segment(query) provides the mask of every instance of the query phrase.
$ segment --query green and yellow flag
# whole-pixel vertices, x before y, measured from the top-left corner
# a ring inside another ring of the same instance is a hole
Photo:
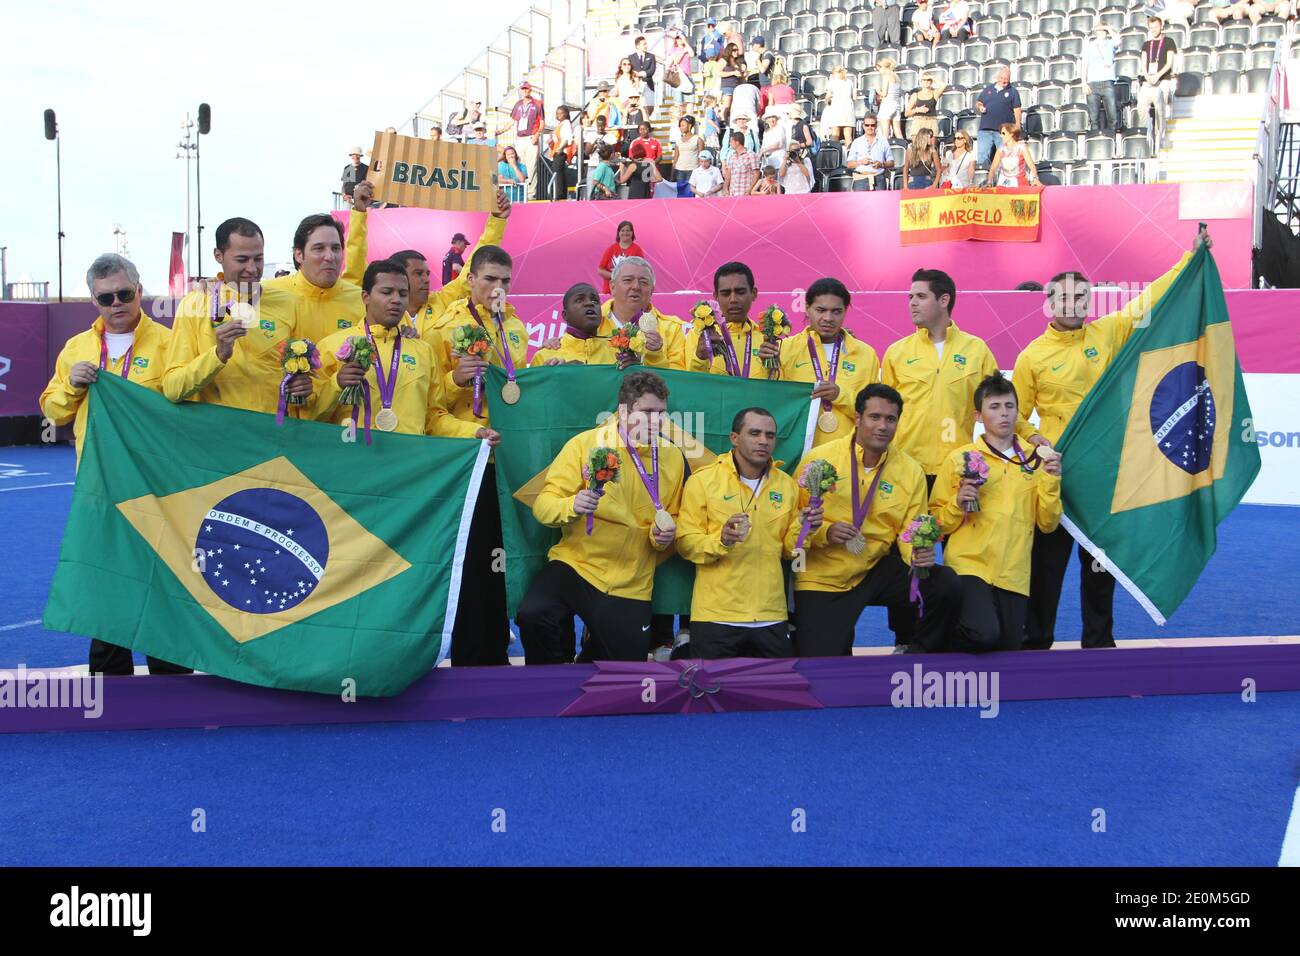
[[[540,525],[532,514],[532,502],[544,485],[547,468],[570,438],[603,422],[616,408],[617,393],[623,374],[614,366],[558,366],[519,370],[518,379],[523,398],[518,404],[508,405],[498,399],[506,374],[494,366],[488,369],[486,387],[492,425],[503,437],[495,451],[496,473],[502,520],[509,614],[514,616],[534,574],[546,564],[546,552],[560,538],[560,531]],[[665,381],[670,392],[663,434],[684,450],[689,469],[696,470],[730,449],[729,432],[736,411],[752,406],[764,407],[774,414],[779,429],[775,456],[791,472],[813,437],[809,383],[773,382],[653,368]],[[694,567],[677,555],[661,563],[655,578],[653,605],[655,612],[689,614]]]
[[[1143,606],[1157,623],[1163,624],[1190,591],[1216,547],[1216,527],[1239,502],[1260,470],[1260,456],[1217,267],[1210,253],[1202,246],[1090,391],[1057,445],[1063,456],[1062,492],[1066,526]]]
[[[288,419],[282,427],[269,415],[197,403],[171,404],[158,393],[103,375],[91,388],[87,435],[63,545],[43,622],[48,629],[84,634],[215,675],[260,685],[335,694],[351,689],[359,696],[396,695],[434,666],[449,649],[465,540],[487,457],[486,445],[474,441],[374,433],[372,445],[334,425]]]

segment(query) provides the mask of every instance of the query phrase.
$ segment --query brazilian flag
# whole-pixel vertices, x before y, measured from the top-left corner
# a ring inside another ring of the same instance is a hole
[[[109,375],[91,385],[88,430],[62,549],[43,620],[48,629],[88,635],[207,673],[262,686],[361,696],[394,696],[434,666],[449,650],[466,536],[489,450],[481,441],[376,433],[370,446],[338,426],[292,419],[277,427],[274,416],[204,404],[172,404],[159,394]]]
[[[1216,548],[1216,527],[1238,504],[1260,470],[1261,461],[1217,266],[1202,245],[1093,387],[1057,444],[1063,456],[1062,492],[1066,526],[1161,625],[1174,612],[1191,589]]]
[[[492,425],[503,437],[494,454],[502,521],[509,614],[513,617],[534,574],[547,563],[546,552],[560,539],[560,530],[542,526],[532,514],[532,503],[545,484],[546,471],[569,438],[600,424],[617,409],[617,393],[624,373],[611,365],[591,366],[562,365],[521,370],[517,375],[523,398],[513,406],[499,400],[505,374],[494,366],[487,370],[486,392]],[[774,458],[784,462],[784,470],[792,473],[805,449],[811,445],[813,421],[810,384],[761,380],[634,366],[628,371],[649,370],[663,378],[670,392],[662,435],[683,449],[689,470],[699,469],[730,449],[729,435],[735,412],[750,406],[764,407],[773,414],[779,427]],[[676,555],[664,559],[655,576],[653,606],[656,613],[689,614],[694,576],[693,565]],[[634,472],[619,479],[639,481]]]

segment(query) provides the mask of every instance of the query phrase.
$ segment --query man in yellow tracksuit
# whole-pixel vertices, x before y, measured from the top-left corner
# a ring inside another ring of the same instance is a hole
[[[447,409],[453,416],[478,428],[490,427],[487,398],[484,394],[479,415],[474,413],[473,380],[490,364],[507,370],[524,368],[527,363],[528,334],[525,327],[506,298],[513,275],[513,259],[497,245],[480,246],[453,285],[463,280],[468,294],[423,326],[421,338],[430,344],[439,367]],[[453,630],[451,657],[452,666],[507,664],[510,636],[506,605],[505,581],[498,558],[504,551],[494,463],[489,462],[485,470],[467,541],[462,576],[462,589]],[[485,356],[456,356],[452,345],[455,328],[476,323],[487,331],[493,345]],[[529,401],[526,388],[518,394],[521,401]],[[515,382],[505,390],[520,387]]]
[[[996,360],[984,341],[957,328],[952,319],[957,292],[953,280],[943,271],[922,269],[914,273],[908,300],[915,332],[889,345],[882,362],[881,381],[899,391],[908,409],[900,422],[895,444],[921,464],[931,488],[940,467],[952,451],[969,443],[973,439],[975,419],[973,399],[977,385],[999,369]]]
[[[602,310],[604,318],[598,333],[606,337],[613,335],[621,326],[644,315],[654,317],[655,325],[653,332],[641,325],[646,334],[647,348],[642,360],[647,367],[683,370],[686,366],[685,330],[680,317],[663,313],[652,305],[652,299],[655,287],[655,276],[651,263],[640,257],[623,257],[614,270],[611,282],[611,298],[604,303]]]
[[[1015,362],[1013,380],[1018,396],[1020,420],[1016,431],[1022,440],[1049,446],[1060,438],[1081,403],[1140,323],[1148,320],[1152,310],[1190,260],[1191,251],[1120,310],[1095,321],[1084,323],[1092,308],[1091,286],[1080,272],[1068,272],[1055,276],[1044,289],[1052,319],[1044,333],[1027,345]],[[1060,594],[1074,541],[1062,526],[1049,534],[1040,531],[1035,535],[1025,649],[1047,649],[1053,645]],[[1113,600],[1115,579],[1080,546],[1080,598],[1082,621],[1081,644],[1085,647],[1113,647]],[[1201,231],[1193,243],[1192,252],[1202,242],[1212,244],[1207,232]],[[1037,428],[1028,419],[1036,411],[1040,419]]]
[[[824,497],[824,521],[805,543],[806,554],[802,571],[795,561],[795,654],[800,657],[851,655],[857,621],[866,605],[889,606],[909,601],[910,565],[929,568],[929,576],[919,582],[924,609],[916,628],[913,650],[942,650],[960,598],[956,578],[950,568],[935,565],[934,548],[914,548],[900,537],[912,520],[927,511],[926,479],[920,465],[905,452],[891,446],[905,402],[893,388],[877,382],[857,393],[855,431],[850,435],[815,448],[805,454],[795,474],[802,475],[809,461],[824,458],[834,467],[840,479],[835,490]],[[800,504],[806,507],[812,496],[801,486]]]
[[[1058,527],[1061,515],[1060,478],[1061,463],[1058,457],[1039,458],[1031,444],[1022,447],[1015,434],[1018,408],[1014,386],[999,373],[986,378],[976,389],[977,415],[985,430],[977,441],[951,453],[934,486],[930,509],[946,538],[943,560],[956,574],[961,587],[961,609],[955,626],[954,649],[971,651],[1018,650],[1022,647],[1030,587],[1030,559],[1035,532],[1050,533]],[[989,469],[983,484],[963,476],[967,454],[978,453]],[[970,502],[978,503],[979,511],[965,511]]]
[[[97,381],[99,373],[121,376],[132,383],[160,393],[171,330],[151,319],[141,308],[142,289],[137,268],[123,256],[107,253],[95,258],[87,272],[87,283],[99,315],[89,329],[70,338],[58,354],[54,376],[38,399],[43,416],[58,426],[73,422],[77,460],[80,461],[90,398],[89,386]],[[131,650],[92,638],[89,653],[90,672],[111,675],[131,675],[134,671]],[[189,669],[150,656],[147,660],[150,674],[191,673]]]
[[[588,630],[579,660],[645,661],[650,647],[651,602],[655,567],[674,541],[687,463],[681,450],[659,436],[660,420],[667,407],[668,389],[661,378],[648,370],[630,371],[621,381],[617,402],[620,412],[595,428],[577,434],[567,442],[547,472],[545,486],[532,505],[535,518],[545,526],[561,529],[562,539],[548,551],[549,562],[533,579],[516,616],[527,664],[565,663],[574,661],[574,616],[582,618]],[[619,475],[598,494],[584,474],[594,448],[616,449]]]
[[[758,352],[762,343],[761,329],[748,317],[758,292],[751,268],[742,262],[728,262],[716,269],[713,282],[715,298],[718,303],[729,340],[724,338],[722,329],[715,325],[707,337],[700,335],[699,326],[693,323],[686,334],[685,350],[687,357],[687,371],[765,379],[769,376]],[[728,358],[729,353],[735,365]]]
[[[678,553],[697,566],[692,599],[689,649],[692,657],[711,659],[731,657],[789,657],[793,652],[788,630],[785,582],[782,561],[792,559],[804,514],[799,507],[799,486],[771,457],[777,434],[776,420],[766,409],[751,407],[737,412],[730,433],[733,451],[693,473],[686,484],[679,516]],[[820,523],[819,509],[810,518],[814,527]]]
[[[250,220],[232,217],[217,227],[214,257],[221,267],[220,283],[211,291],[196,289],[185,296],[178,305],[162,380],[162,391],[171,402],[196,401],[273,414],[278,409],[280,384],[283,376],[279,346],[297,335],[299,299],[287,290],[261,287],[264,258],[264,239],[260,228]],[[312,378],[304,375],[295,377],[286,391],[306,395]],[[289,405],[289,414],[297,415],[302,406]]]
[[[566,364],[593,365],[610,365],[619,363],[617,356],[608,339],[597,334],[602,318],[598,291],[590,283],[576,283],[565,293],[562,306],[566,329],[553,347],[538,349],[530,363],[530,367]]]
[[[815,448],[847,437],[854,433],[856,416],[855,405],[859,392],[878,378],[879,362],[874,348],[853,336],[844,324],[851,297],[843,283],[833,277],[815,280],[805,293],[807,329],[775,343],[765,343],[759,348],[762,358],[779,353],[781,365],[780,376],[782,381],[815,383],[810,396],[818,401],[813,442]]]
[[[339,404],[342,389],[365,382],[370,388],[370,428],[383,427],[377,417],[385,407],[397,418],[391,430],[399,433],[482,439],[495,446],[500,440],[496,431],[453,417],[445,407],[439,370],[431,346],[417,337],[400,334],[408,297],[405,266],[390,260],[378,260],[368,265],[361,284],[367,311],[365,323],[327,337],[319,346],[321,354],[320,385],[308,407],[313,418],[336,423],[355,422],[358,430],[365,427],[364,401],[361,408]],[[374,354],[369,368],[364,370],[354,361],[339,358],[338,352],[345,342],[367,336],[373,343]]]

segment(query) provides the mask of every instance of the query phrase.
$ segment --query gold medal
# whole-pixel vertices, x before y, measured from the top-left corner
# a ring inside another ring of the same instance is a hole
[[[741,515],[742,520],[738,528],[739,538],[739,543],[742,543],[746,540],[751,529],[751,521],[747,512]]]
[[[640,330],[645,333],[654,333],[658,332],[659,323],[657,317],[652,313],[644,313],[638,320],[637,324]]]
[[[834,433],[838,427],[838,419],[834,411],[827,410],[821,413],[818,418],[818,426],[820,430],[826,433]]]
[[[654,527],[661,531],[666,532],[675,530],[676,524],[670,513],[661,508],[656,510],[654,518]]]
[[[845,542],[845,547],[848,552],[856,556],[863,554],[866,548],[866,539],[859,530],[854,537]]]
[[[521,392],[519,385],[516,381],[508,381],[502,386],[501,396],[503,401],[507,404],[512,405],[516,404],[520,400]]]
[[[258,321],[255,308],[247,303],[235,301],[229,305],[229,316],[231,320],[240,323],[247,331],[255,327]]]
[[[390,408],[383,408],[374,416],[374,424],[377,429],[386,432],[392,432],[397,428],[398,422],[398,417],[394,411]]]

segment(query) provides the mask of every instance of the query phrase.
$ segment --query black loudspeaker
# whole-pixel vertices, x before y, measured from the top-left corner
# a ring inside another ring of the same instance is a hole
[[[210,133],[211,125],[211,110],[209,105],[205,103],[200,103],[198,110],[198,132],[205,135]]]
[[[57,126],[55,112],[51,109],[44,110],[44,131],[46,140],[54,140],[57,136]]]

